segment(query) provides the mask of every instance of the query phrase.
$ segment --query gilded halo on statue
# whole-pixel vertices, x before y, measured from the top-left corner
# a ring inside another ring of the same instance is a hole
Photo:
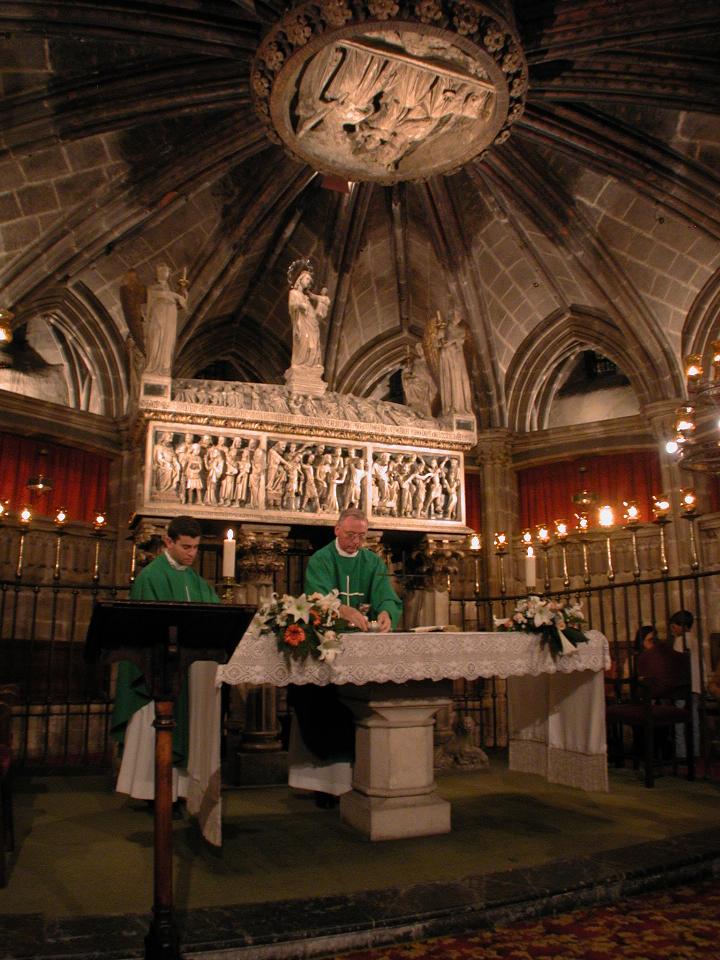
[[[267,34],[256,53],[251,73],[251,87],[255,108],[271,139],[284,145],[288,153],[319,171],[351,181],[371,181],[387,184],[451,172],[509,137],[511,125],[522,115],[528,82],[527,64],[515,29],[503,15],[508,5],[499,0],[481,3],[474,0],[418,0],[402,3],[391,0],[305,0],[296,4]]]

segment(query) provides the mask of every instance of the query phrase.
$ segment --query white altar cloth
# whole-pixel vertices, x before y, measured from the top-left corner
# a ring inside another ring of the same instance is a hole
[[[260,622],[254,619],[228,663],[217,668],[217,682],[282,685],[311,683],[319,685],[333,684],[404,683],[414,680],[508,678],[509,718],[509,769],[540,774],[551,781],[590,790],[608,790],[604,702],[604,670],[610,666],[608,641],[599,631],[586,631],[589,641],[579,645],[575,653],[555,658],[540,643],[538,634],[509,632],[353,633],[342,635],[343,649],[332,664],[310,659],[303,663],[287,659],[278,651],[274,637],[260,634]]]

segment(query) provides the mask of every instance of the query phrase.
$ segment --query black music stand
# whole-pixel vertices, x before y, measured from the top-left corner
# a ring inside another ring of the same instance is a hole
[[[180,960],[179,941],[173,905],[172,874],[172,732],[175,726],[173,707],[187,669],[195,661],[208,660],[224,663],[232,653],[255,613],[255,606],[183,602],[135,601],[101,601],[94,607],[86,638],[85,657],[92,661],[102,656],[106,662],[130,660],[142,671],[155,705],[156,718],[154,832],[154,891],[153,918],[145,942],[145,960]]]

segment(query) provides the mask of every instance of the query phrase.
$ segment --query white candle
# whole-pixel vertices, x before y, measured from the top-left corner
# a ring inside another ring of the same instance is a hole
[[[527,546],[527,554],[525,558],[525,572],[526,586],[530,588],[534,587],[536,583],[536,559],[533,548],[532,546]]]
[[[346,606],[350,606],[350,578],[349,576],[346,576]]]
[[[223,578],[230,578],[234,579],[235,572],[236,543],[232,529],[228,529],[226,538],[223,543],[223,551],[222,574]]]

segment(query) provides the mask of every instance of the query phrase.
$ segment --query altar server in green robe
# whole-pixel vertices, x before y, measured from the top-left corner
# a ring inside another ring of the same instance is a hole
[[[112,735],[122,746],[122,759],[116,789],[135,798],[149,800],[154,799],[154,705],[140,670],[127,660],[119,664],[112,722]],[[199,522],[190,516],[181,516],[171,520],[164,538],[165,550],[138,574],[129,597],[134,600],[217,603],[219,599],[213,588],[192,568],[199,547],[201,531]],[[186,679],[175,707],[176,727],[173,734],[173,801],[179,796],[187,797],[192,790],[192,776],[188,775],[189,738],[188,683]],[[201,692],[206,709],[212,710],[214,697]],[[204,664],[194,664],[190,674],[201,673]],[[211,749],[207,743],[203,748]]]
[[[370,630],[370,621],[376,621],[378,632],[388,632],[397,626],[402,612],[402,603],[392,586],[386,565],[374,552],[363,547],[368,527],[367,519],[358,508],[348,508],[341,513],[335,527],[335,540],[315,553],[309,561],[305,578],[305,592],[326,594],[337,588],[341,603],[339,614],[350,626],[362,631]],[[287,697],[298,722],[291,727],[289,786],[314,791],[319,807],[335,806],[337,797],[351,789],[352,762],[354,755],[354,725],[350,709],[340,702],[335,686],[291,686]]]

